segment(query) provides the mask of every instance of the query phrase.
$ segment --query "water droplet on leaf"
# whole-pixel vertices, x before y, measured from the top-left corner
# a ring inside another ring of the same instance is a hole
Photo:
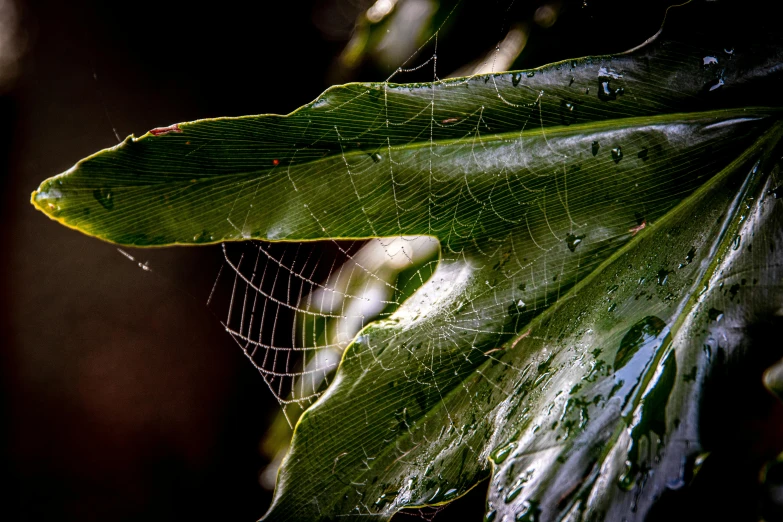
[[[443,500],[449,500],[457,496],[458,490],[454,488],[448,490],[444,493]]]
[[[724,85],[724,81],[721,77],[711,81],[705,84],[704,89],[706,91],[710,92],[715,90],[719,88]]]
[[[720,321],[723,317],[723,311],[715,308],[713,307],[708,310],[708,316],[711,321]]]
[[[496,464],[500,464],[505,461],[508,456],[512,453],[516,446],[515,442],[511,442],[493,451],[490,455],[490,459]]]
[[[635,484],[637,472],[636,466],[630,461],[626,461],[624,470],[618,479],[618,485],[622,490],[627,491],[631,490]]]
[[[655,316],[647,316],[632,326],[622,339],[613,363],[613,368],[617,371],[629,362],[641,346],[657,338],[666,327],[666,323],[661,319]]]
[[[577,246],[581,243],[585,236],[579,236],[569,233],[566,237],[566,242],[568,247],[571,252],[575,252]]]
[[[512,502],[515,498],[519,496],[524,487],[524,485],[520,484],[512,489],[504,498],[504,503],[508,503]]]
[[[598,85],[598,96],[600,100],[605,101],[615,100],[616,98],[624,93],[624,89],[622,87],[618,88],[614,88],[611,84],[612,81],[621,79],[622,75],[618,74],[603,67],[599,68]]]
[[[94,198],[107,210],[113,210],[114,206],[114,202],[112,190],[108,188],[100,188],[94,190],[93,193]]]
[[[538,506],[537,502],[531,500],[525,501],[522,505],[523,509],[517,514],[515,518],[515,522],[538,522],[541,510]]]

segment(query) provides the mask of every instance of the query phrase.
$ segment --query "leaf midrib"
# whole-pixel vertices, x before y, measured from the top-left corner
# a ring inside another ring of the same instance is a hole
[[[750,120],[754,115],[759,119],[782,112],[783,109],[770,107],[749,107],[740,109],[721,109],[698,112],[683,112],[652,116],[643,116],[587,122],[578,124],[553,126],[546,129],[540,128],[495,134],[482,134],[479,139],[483,143],[494,143],[540,136],[577,134],[596,133],[606,130],[622,130],[632,127],[644,128],[658,126],[662,123],[686,123],[708,118],[713,115],[716,119],[745,116],[750,112]],[[339,156],[349,159],[366,156],[368,152],[361,150],[354,150],[347,152],[337,152],[312,161],[283,167],[281,166],[258,170],[242,171],[205,177],[192,176],[187,180],[138,185],[113,185],[112,188],[133,189],[146,189],[166,184],[187,186],[215,180],[222,180],[228,177],[244,177],[254,175],[270,174],[281,168],[293,168],[316,167],[320,164],[330,161]],[[445,147],[467,143],[465,138],[414,142],[406,145],[391,145],[391,151],[410,151],[433,147]],[[117,151],[117,146],[102,151],[81,161],[72,169],[64,174],[72,174],[80,168],[83,163],[104,154]],[[75,187],[68,190],[74,192],[90,192],[94,189],[87,187]],[[166,138],[151,136],[155,139]],[[33,197],[39,192],[35,190]],[[147,138],[143,137],[133,141]],[[188,175],[183,173],[178,176]]]

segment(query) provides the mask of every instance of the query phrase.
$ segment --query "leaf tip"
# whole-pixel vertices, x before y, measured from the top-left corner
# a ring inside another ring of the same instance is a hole
[[[56,219],[54,215],[59,208],[58,201],[62,196],[61,192],[56,186],[56,178],[49,178],[42,183],[36,190],[31,193],[30,203],[40,211],[46,214],[52,219]]]

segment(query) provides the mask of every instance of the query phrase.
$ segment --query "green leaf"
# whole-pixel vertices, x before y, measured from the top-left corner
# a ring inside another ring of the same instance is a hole
[[[135,246],[206,243],[254,238],[281,241],[429,234],[441,242],[441,259],[431,278],[389,317],[366,326],[346,350],[334,380],[321,399],[301,416],[279,474],[269,520],[328,520],[342,515],[388,517],[401,508],[448,503],[491,474],[488,518],[526,520],[643,519],[657,497],[689,480],[689,467],[701,449],[697,422],[701,385],[715,356],[740,346],[747,325],[779,310],[783,301],[780,255],[782,208],[775,199],[783,125],[772,85],[780,83],[781,45],[764,37],[736,52],[723,40],[728,31],[706,24],[708,29],[672,30],[630,54],[565,61],[534,70],[409,85],[351,84],[330,89],[316,101],[287,116],[264,116],[196,121],[153,132],[90,156],[62,175],[43,182],[32,202],[54,219],[104,240]],[[752,273],[752,290],[735,281]]]

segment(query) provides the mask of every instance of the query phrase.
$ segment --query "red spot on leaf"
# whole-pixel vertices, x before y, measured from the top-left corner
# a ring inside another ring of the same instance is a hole
[[[273,159],[272,164],[275,166],[279,165],[279,163],[280,163],[278,159]]]
[[[640,231],[646,228],[646,221],[643,221],[640,225],[633,227],[629,229],[629,232],[632,232],[634,236]]]
[[[178,124],[174,124],[167,127],[161,127],[155,128],[149,131],[152,135],[157,136],[164,135],[171,132],[181,133],[182,131],[178,126]]]

